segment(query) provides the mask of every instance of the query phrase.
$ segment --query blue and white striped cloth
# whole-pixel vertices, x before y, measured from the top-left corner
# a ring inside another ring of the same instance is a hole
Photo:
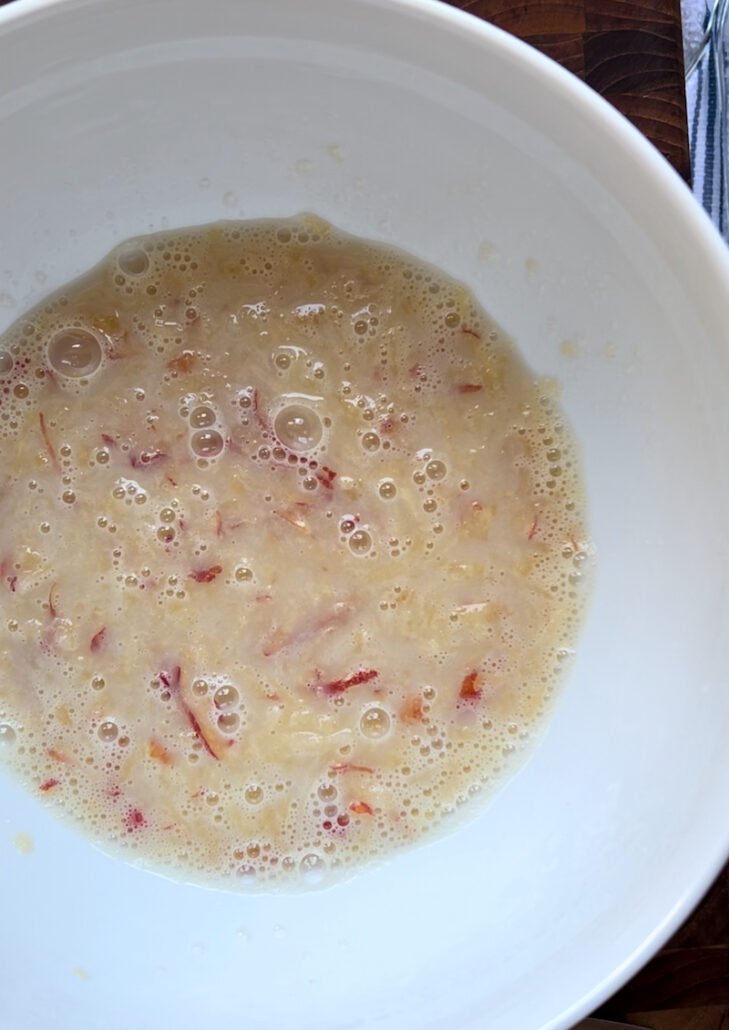
[[[693,191],[725,238],[729,239],[729,219],[727,193],[727,144],[729,133],[727,102],[727,80],[728,74],[726,24],[727,0],[682,0],[682,10],[685,62],[687,70],[687,98],[690,142],[693,176]]]

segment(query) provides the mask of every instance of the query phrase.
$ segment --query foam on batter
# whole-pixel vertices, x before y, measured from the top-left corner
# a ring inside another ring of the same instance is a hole
[[[485,790],[499,785],[541,727],[574,641],[583,603],[581,582],[587,556],[584,504],[576,447],[551,389],[524,367],[511,343],[464,287],[400,252],[349,237],[307,215],[296,220],[221,224],[158,234],[126,242],[89,273],[22,318],[0,342],[0,751],[30,788],[104,844],[162,870],[228,886],[315,884],[433,834]]]

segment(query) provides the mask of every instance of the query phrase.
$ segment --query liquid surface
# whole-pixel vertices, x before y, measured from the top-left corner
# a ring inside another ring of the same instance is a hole
[[[583,501],[574,443],[555,402],[464,288],[401,253],[346,237],[315,218],[223,224],[147,237],[121,245],[100,265],[25,317],[0,340],[0,752],[34,792],[82,825],[96,840],[161,869],[228,886],[315,884],[429,835],[482,790],[498,785],[540,728],[579,620],[586,549]]]

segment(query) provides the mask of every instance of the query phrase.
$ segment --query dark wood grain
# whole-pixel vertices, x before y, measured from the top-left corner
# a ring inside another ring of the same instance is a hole
[[[521,3],[510,3],[505,0],[446,0],[452,5],[488,20],[533,45],[583,79],[631,120],[647,136],[686,179],[691,178],[685,95],[682,41],[679,0],[527,0]]]

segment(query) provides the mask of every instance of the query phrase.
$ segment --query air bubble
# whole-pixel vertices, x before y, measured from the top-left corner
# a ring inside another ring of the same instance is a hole
[[[363,735],[371,739],[379,739],[387,735],[390,729],[391,723],[390,717],[386,710],[378,706],[371,706],[364,711],[360,719],[360,729]]]
[[[199,697],[205,696],[208,692],[209,688],[208,682],[201,678],[197,678],[192,685],[192,690],[195,695]]]
[[[0,747],[8,747],[13,745],[16,740],[16,733],[12,726],[11,726],[6,723],[0,724]]]
[[[321,421],[317,413],[310,408],[300,405],[291,405],[281,410],[276,416],[274,422],[274,432],[283,445],[298,452],[311,450],[318,445],[322,438],[323,430]]]
[[[379,486],[379,493],[380,497],[386,500],[393,499],[397,493],[397,488],[395,484],[392,480],[382,480]]]
[[[208,458],[217,456],[223,450],[224,442],[223,438],[217,430],[201,430],[194,433],[191,440],[191,448],[198,457]]]
[[[176,536],[174,528],[170,526],[160,526],[157,531],[157,538],[163,543],[167,544],[172,542]]]
[[[149,269],[149,259],[143,248],[139,247],[133,247],[123,251],[119,256],[117,260],[119,268],[126,274],[136,276],[144,274]]]
[[[193,428],[200,429],[213,425],[216,420],[215,412],[210,408],[206,406],[200,406],[192,410],[190,417],[190,423]]]
[[[257,805],[263,800],[264,792],[260,786],[256,785],[252,785],[245,789],[244,797],[246,802],[252,805]]]
[[[372,544],[372,539],[369,533],[363,529],[354,531],[349,538],[349,546],[352,552],[357,555],[363,555],[370,551]]]
[[[98,369],[102,358],[102,348],[96,336],[84,329],[74,328],[59,331],[51,340],[48,349],[48,360],[53,369],[60,374],[70,378],[83,378],[91,375]]]
[[[100,739],[105,742],[113,742],[118,737],[118,726],[112,720],[106,720],[101,723],[98,728],[97,733]]]
[[[221,709],[225,709],[233,707],[239,700],[239,692],[233,685],[223,685],[215,693],[213,698],[216,708]]]
[[[8,351],[0,350],[0,375],[6,375],[13,369],[13,357]]]
[[[235,571],[235,577],[238,582],[248,582],[252,580],[253,576],[251,569],[245,566],[239,566]]]
[[[307,854],[301,860],[299,864],[300,872],[304,881],[308,885],[316,885],[321,883],[325,878],[327,867],[325,860],[316,854]]]
[[[447,469],[445,464],[441,461],[436,459],[428,462],[425,469],[426,475],[432,480],[437,481],[441,480],[445,477]]]
[[[240,723],[240,718],[238,714],[234,712],[225,712],[218,716],[217,723],[219,729],[225,733],[232,733],[237,729]]]
[[[380,446],[380,439],[377,433],[370,431],[364,434],[362,438],[362,445],[365,450],[369,452],[376,451]]]

